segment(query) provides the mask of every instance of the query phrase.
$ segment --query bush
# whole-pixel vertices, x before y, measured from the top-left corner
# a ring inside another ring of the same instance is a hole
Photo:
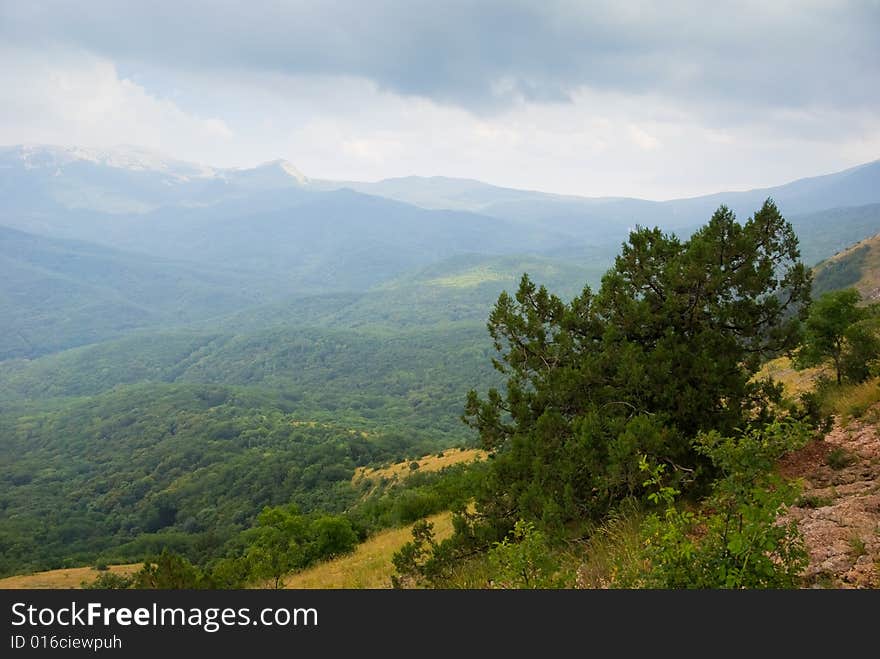
[[[835,470],[840,470],[854,463],[856,459],[854,455],[842,447],[836,447],[831,450],[826,459],[826,464]]]
[[[501,541],[495,543],[489,552],[488,556],[492,571],[492,584],[494,588],[538,589],[566,587],[566,583],[559,574],[560,565],[547,545],[545,537],[532,523],[518,520],[510,534]]]
[[[716,433],[701,434],[695,447],[710,458],[723,475],[713,484],[713,490],[703,509],[697,512],[681,509],[674,504],[680,491],[665,484],[665,464],[651,465],[644,456],[639,467],[648,475],[644,485],[653,489],[650,499],[665,508],[662,516],[655,513],[648,516],[642,528],[643,548],[641,559],[621,564],[616,586],[628,587],[713,589],[722,588],[794,588],[799,584],[800,574],[807,564],[807,554],[796,522],[778,523],[780,513],[797,499],[797,487],[772,473],[773,463],[786,452],[804,445],[809,434],[806,427],[775,422],[761,431],[752,431],[735,438],[724,438]]]
[[[805,508],[815,509],[831,505],[832,499],[828,497],[823,497],[816,495],[806,495],[798,498],[794,505]]]
[[[134,578],[130,576],[122,575],[114,573],[108,571],[101,574],[94,581],[90,582],[82,582],[82,589],[129,589],[134,587]]]

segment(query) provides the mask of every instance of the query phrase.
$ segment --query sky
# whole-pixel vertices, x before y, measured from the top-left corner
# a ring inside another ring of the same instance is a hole
[[[408,0],[242,1],[0,0],[0,144],[38,143],[98,147],[133,144],[178,158],[223,167],[247,167],[281,157],[312,178],[370,181],[408,175],[474,178],[499,185],[587,196],[631,196],[658,200],[781,184],[802,177],[828,173],[880,158],[880,0],[853,2],[813,1],[670,2],[541,0],[434,1]]]

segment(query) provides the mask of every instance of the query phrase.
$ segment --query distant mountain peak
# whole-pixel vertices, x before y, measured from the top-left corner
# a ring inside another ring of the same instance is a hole
[[[303,174],[291,163],[281,158],[263,163],[251,168],[233,168],[220,170],[220,174],[223,178],[247,189],[270,189],[287,188],[293,186],[305,186],[309,184],[309,179]]]
[[[177,179],[210,178],[216,176],[217,170],[211,167],[170,158],[161,153],[143,147],[128,145],[121,145],[105,148],[36,144],[31,143],[0,148],[0,152],[12,157],[20,162],[25,169],[51,169],[60,170],[67,166],[78,163],[90,163],[116,169],[132,171],[157,172]]]
[[[290,162],[283,159],[277,159],[269,161],[257,166],[254,170],[279,170],[286,175],[294,179],[299,185],[308,185],[309,179]]]
[[[68,209],[86,209],[113,214],[126,213],[146,213],[163,206],[199,207],[249,195],[302,188],[309,184],[309,179],[287,160],[276,160],[248,168],[215,167],[176,159],[144,147],[124,145],[103,148],[38,144],[0,145],[0,170],[3,174],[5,186],[0,185],[0,206],[27,208],[46,203]]]

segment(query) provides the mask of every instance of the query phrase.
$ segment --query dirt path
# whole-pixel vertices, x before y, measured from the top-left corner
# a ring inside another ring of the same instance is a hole
[[[811,558],[805,573],[808,588],[880,588],[880,431],[880,405],[876,405],[861,418],[842,426],[837,423],[826,437],[787,457],[780,467],[785,476],[803,479],[804,488],[798,506],[790,508],[789,515],[799,523]]]

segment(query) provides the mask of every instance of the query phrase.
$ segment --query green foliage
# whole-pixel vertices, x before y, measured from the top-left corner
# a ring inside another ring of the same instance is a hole
[[[246,561],[250,567],[250,575],[259,580],[271,580],[275,589],[282,588],[284,584],[282,578],[296,567],[305,563],[305,548],[301,545],[306,532],[306,523],[295,507],[276,507],[266,509],[258,516],[252,542],[246,551]]]
[[[204,265],[186,265],[133,252],[126,252],[91,244],[38,236],[0,227],[0,277],[8,294],[0,295],[0,316],[4,321],[0,339],[0,361],[19,357],[32,358],[46,353],[116,337],[136,329],[176,326],[230,312],[253,304],[263,297],[254,287],[271,291],[271,278],[230,271],[221,264],[207,269]],[[242,276],[251,280],[243,285]]]
[[[796,500],[795,505],[799,507],[814,509],[829,506],[834,501],[829,497],[825,497],[817,495],[803,495]]]
[[[852,453],[841,447],[834,447],[829,453],[826,458],[826,462],[832,469],[839,470],[847,467],[855,462],[856,458]]]
[[[475,382],[487,386],[498,380],[489,363],[489,351],[479,325],[441,324],[409,333],[381,334],[321,328],[279,328],[240,335],[223,335],[216,332],[181,332],[139,335],[51,355],[0,371],[0,401],[18,402],[60,397],[93,396],[111,392],[115,386],[149,382],[246,387],[273,393],[306,419],[361,427],[403,430],[431,436],[436,445],[430,448],[413,447],[419,454],[460,442],[466,437],[457,419],[464,394]]]
[[[798,397],[800,404],[800,419],[816,428],[818,436],[823,436],[831,430],[834,422],[833,415],[828,412],[822,389],[824,389],[824,385],[820,380],[820,385],[817,389],[804,392]]]
[[[345,513],[362,537],[373,531],[383,528],[402,526],[444,510],[454,510],[464,508],[483,479],[488,467],[484,461],[472,464],[463,464],[446,467],[440,471],[430,472],[421,471],[413,472],[401,483],[388,483],[379,486],[367,497],[351,506]]]
[[[244,563],[248,580],[260,582],[268,580],[275,589],[284,587],[283,577],[290,572],[301,569],[317,561],[329,559],[352,551],[358,542],[358,538],[349,520],[341,516],[320,515],[302,516],[294,505],[265,508],[258,517],[256,526],[243,534],[246,547],[240,559]],[[228,582],[233,580],[242,567],[222,561],[215,569],[219,569],[223,579]]]
[[[874,322],[869,322],[871,310],[858,306],[862,298],[856,289],[845,289],[825,294],[814,302],[806,322],[803,344],[797,354],[796,365],[802,368],[817,365],[829,360],[833,363],[838,385],[845,380],[858,383],[867,379],[871,374],[870,366],[880,355],[880,343]]]
[[[858,383],[864,382],[877,373],[877,361],[880,356],[880,338],[878,334],[877,319],[875,315],[852,325],[844,332],[846,347],[840,361],[840,367],[843,377],[848,381]],[[867,309],[866,315],[870,313]]]
[[[700,435],[696,441],[696,449],[708,456],[719,469],[721,476],[713,483],[711,495],[696,512],[675,504],[680,491],[665,484],[664,465],[641,460],[640,467],[646,475],[645,485],[653,490],[649,499],[664,508],[662,516],[654,513],[647,517],[642,527],[643,551],[639,559],[619,566],[616,586],[659,588],[795,588],[808,559],[796,522],[779,523],[778,515],[797,500],[798,488],[775,475],[771,469],[780,456],[805,444],[809,436],[808,428],[796,424],[775,422],[760,430],[751,430],[734,437],[723,437],[715,431]]]
[[[392,585],[396,589],[430,585],[432,577],[436,575],[438,560],[437,553],[438,545],[435,540],[433,532],[433,524],[423,519],[414,524],[411,533],[414,539],[407,543],[393,555],[392,562],[396,571],[392,578]]]
[[[81,585],[83,589],[121,590],[124,589],[129,589],[134,587],[134,578],[131,576],[117,574],[109,571],[101,574],[91,582],[87,581],[83,581]]]
[[[812,266],[818,264],[814,281],[813,294],[817,297],[826,291],[853,285],[852,281],[840,285],[826,284],[821,262],[833,254],[854,244],[876,233],[880,216],[880,204],[873,203],[859,206],[848,206],[828,209],[813,213],[792,216],[790,219],[802,242],[802,258],[806,264]]]
[[[871,249],[867,244],[853,250],[844,257],[826,261],[817,265],[817,271],[813,285],[813,292],[817,297],[827,293],[844,289],[850,287],[859,282],[862,276],[866,258]]]
[[[488,554],[489,561],[492,571],[492,585],[496,588],[513,588],[536,589],[557,588],[569,586],[560,575],[560,563],[552,552],[543,533],[535,527],[534,523],[517,520],[511,533],[499,542],[494,543]]]
[[[213,561],[210,566],[209,571],[211,581],[216,589],[240,589],[248,585],[251,579],[251,566],[244,557],[237,556],[232,557],[227,557]]]
[[[310,535],[307,547],[307,553],[310,562],[328,559],[353,551],[358,542],[358,537],[350,522],[346,517],[323,515],[312,520],[309,530]]]
[[[434,537],[432,524],[422,519],[415,523],[412,530],[413,540],[402,547],[394,555],[392,559],[396,572],[392,577],[392,585],[396,588],[409,588],[420,587],[445,588],[454,582],[456,574],[461,566],[475,557],[484,556],[484,550],[489,547],[492,540],[485,527],[474,523],[474,515],[464,507],[453,509],[452,521],[453,525],[453,536],[438,543]]]
[[[98,555],[111,562],[135,562],[166,547],[200,564],[224,554],[224,545],[254,522],[262,508],[294,502],[307,512],[319,510],[337,514],[357,501],[358,493],[349,483],[356,467],[383,461],[401,459],[409,452],[435,452],[438,443],[414,432],[371,430],[365,434],[351,427],[303,421],[283,396],[251,389],[199,385],[157,384],[124,386],[96,397],[35,404],[0,414],[0,458],[9,466],[0,477],[0,509],[16,513],[0,515],[0,571],[7,574],[33,569],[92,563]]]
[[[243,580],[231,586],[216,583],[211,574],[194,565],[184,557],[166,548],[159,554],[147,558],[140,570],[130,575],[122,575],[109,572],[104,572],[92,582],[83,582],[83,588],[92,589],[159,589],[163,590],[208,589],[219,587],[241,587]]]
[[[212,588],[240,588],[250,585],[262,585],[268,582],[275,590],[284,586],[283,577],[289,573],[305,567],[317,561],[330,559],[353,550],[358,542],[358,537],[348,519],[342,516],[320,515],[302,516],[295,505],[264,508],[257,518],[256,525],[240,534],[236,541],[241,547],[239,552],[214,561],[206,568],[194,565],[183,556],[166,548],[157,556],[147,559],[141,569],[128,578],[105,572],[87,587],[96,588],[177,589]]]
[[[857,535],[854,535],[849,538],[850,552],[853,558],[857,559],[867,553],[865,541]]]
[[[163,550],[160,555],[147,559],[141,569],[132,576],[132,587],[138,589],[168,589],[173,590],[210,588],[212,585],[201,571],[185,558],[167,550]]]
[[[588,287],[568,304],[524,276],[515,297],[503,292],[489,318],[488,329],[501,358],[493,363],[507,378],[505,394],[491,388],[485,400],[470,391],[463,420],[479,431],[483,446],[497,454],[477,500],[480,511],[504,536],[517,518],[538,522],[544,529],[561,528],[570,520],[601,516],[623,498],[645,492],[637,467],[639,454],[675,467],[677,476],[704,482],[713,465],[690,441],[698,433],[716,431],[726,434],[769,420],[782,388],[751,379],[765,356],[792,349],[798,341],[799,317],[805,315],[811,280],[799,258],[797,237],[770,200],[743,225],[723,206],[687,242],[648,228],[634,231],[595,295]]]
[[[378,529],[404,524],[439,511],[462,505],[471,495],[479,478],[462,465],[436,472],[414,473],[401,485],[379,487],[369,496],[349,483],[355,468],[437,450],[438,439],[389,425],[383,430],[303,420],[297,404],[281,393],[249,388],[189,384],[143,384],[118,387],[99,396],[35,402],[0,413],[0,453],[10,468],[0,476],[0,509],[15,510],[15,515],[0,515],[0,568],[5,574],[89,563],[99,556],[106,562],[133,562],[168,549],[203,567],[241,552],[245,543],[238,535],[253,525],[262,508],[295,503],[307,514],[321,510],[332,515],[347,510],[346,516],[359,540]],[[217,581],[233,587],[247,577],[248,568],[227,563]],[[325,545],[316,554],[333,553],[339,527],[329,525],[323,534]]]

